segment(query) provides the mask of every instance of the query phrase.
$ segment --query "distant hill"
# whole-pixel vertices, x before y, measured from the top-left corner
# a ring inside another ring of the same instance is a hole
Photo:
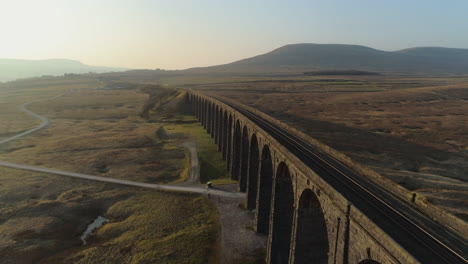
[[[7,81],[24,78],[35,77],[46,75],[62,75],[65,73],[77,73],[75,74],[93,72],[98,73],[116,71],[122,71],[127,69],[121,68],[102,67],[85,65],[78,61],[63,59],[35,60],[0,59],[0,81]]]
[[[468,73],[468,49],[459,49],[432,47],[424,47],[414,48],[391,52],[379,50],[363,46],[355,45],[333,44],[291,44],[279,48],[265,54],[241,60],[228,64],[204,68],[198,68],[198,70],[220,71],[224,72],[233,71],[271,71],[294,70],[356,70],[401,73]]]

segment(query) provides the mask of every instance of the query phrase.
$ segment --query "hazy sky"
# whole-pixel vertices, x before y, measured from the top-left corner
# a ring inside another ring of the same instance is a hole
[[[86,64],[138,68],[157,68],[174,69],[221,64],[267,52],[280,46],[292,43],[332,43],[359,44],[385,50],[395,50],[417,46],[439,46],[468,48],[468,0],[462,0],[264,0],[115,0],[0,0],[0,58],[44,59],[49,58],[67,58],[79,60]]]

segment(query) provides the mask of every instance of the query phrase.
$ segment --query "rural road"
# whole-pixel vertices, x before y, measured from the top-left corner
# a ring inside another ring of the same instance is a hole
[[[186,142],[181,145],[189,150],[191,159],[190,170],[190,174],[189,178],[185,181],[179,184],[179,185],[184,186],[188,186],[188,185],[192,186],[201,185],[200,182],[200,173],[198,157],[196,144],[193,142]]]
[[[217,196],[233,198],[243,197],[242,193],[224,191],[199,187],[178,186],[174,185],[166,185],[145,183],[125,180],[90,175],[77,173],[45,168],[27,165],[11,163],[10,162],[0,161],[0,166],[31,171],[47,173],[64,176],[96,181],[119,184],[123,185],[139,187],[155,189],[159,190],[172,191],[193,192],[191,193],[209,194],[213,196]]]
[[[153,184],[103,177],[77,173],[58,170],[39,167],[21,164],[17,164],[3,161],[0,161],[0,166],[31,171],[47,173],[64,176],[96,181],[111,183],[137,187],[149,188],[158,190],[187,192],[203,194],[209,194],[212,196],[235,198],[243,197],[245,194],[214,189],[209,189],[201,187],[196,187],[172,185]],[[28,114],[41,120],[41,124],[24,132],[0,141],[0,145],[7,143],[35,132],[45,127],[49,124],[49,120],[45,117],[39,115],[27,109],[27,106],[33,102],[29,102],[20,106],[20,109]],[[194,184],[198,181],[199,175],[198,162],[196,152],[196,148],[187,145],[191,153],[192,159],[190,177],[188,181],[190,184]],[[47,100],[51,100],[63,95],[61,94]]]

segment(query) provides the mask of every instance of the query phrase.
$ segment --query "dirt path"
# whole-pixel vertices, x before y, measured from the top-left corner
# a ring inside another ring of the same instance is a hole
[[[32,112],[26,108],[30,103],[26,103],[22,105],[21,104],[20,108],[22,111],[41,120],[41,124],[33,128],[21,133],[11,137],[5,139],[0,141],[0,145],[17,139],[33,133],[45,127],[49,124],[49,120],[46,118],[36,114]]]
[[[158,190],[173,191],[189,192],[224,197],[235,198],[244,197],[245,195],[241,193],[236,192],[232,192],[216,189],[208,189],[201,187],[194,187],[184,186],[170,185],[154,184],[131,181],[91,175],[77,173],[64,171],[45,168],[21,164],[16,164],[3,161],[0,161],[0,166],[31,171],[47,173],[64,176],[96,181],[119,184],[124,185],[137,187],[150,188]]]
[[[221,230],[219,243],[221,249],[219,263],[228,264],[240,263],[240,261],[250,258],[254,259],[256,254],[261,251],[266,247],[266,236],[259,235],[253,231],[254,217],[254,212],[243,209],[239,206],[245,200],[245,196],[237,197],[229,197],[216,195],[215,193],[210,193],[210,198],[218,208],[220,215]],[[191,157],[191,174],[188,180],[178,185],[189,186],[197,187],[202,186],[200,183],[200,172],[197,151],[197,145],[193,142],[187,142],[181,145],[190,151]],[[223,185],[217,186],[210,190],[224,191],[230,193],[237,193],[237,183],[230,185]]]
[[[190,174],[189,178],[185,181],[179,184],[179,185],[184,186],[201,186],[200,179],[200,173],[199,162],[197,152],[197,148],[195,142],[189,141],[190,142],[186,142],[181,145],[189,150],[191,158],[190,170]]]
[[[262,252],[266,248],[267,238],[266,236],[258,234],[253,230],[254,218],[254,212],[244,209],[241,205],[245,199],[237,197],[238,198],[210,196],[212,201],[213,200],[217,206],[220,213],[221,231],[220,243],[221,245],[221,256],[220,263],[227,264],[232,264],[241,263],[241,261],[252,260],[258,258],[258,254]],[[237,184],[232,185],[227,185],[220,187],[226,191],[235,191],[237,188]]]
[[[49,120],[45,117],[39,115],[27,109],[27,106],[34,102],[23,103],[19,108],[22,111],[40,120],[41,120],[41,124],[33,128],[21,133],[5,139],[0,141],[0,145],[17,139],[33,133],[49,125]],[[64,95],[68,93],[63,93],[65,94],[59,94],[51,98],[45,99],[48,100],[52,100],[59,97]]]

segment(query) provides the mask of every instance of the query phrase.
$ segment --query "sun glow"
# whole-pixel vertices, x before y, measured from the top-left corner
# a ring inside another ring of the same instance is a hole
[[[355,1],[339,0],[328,1],[322,0],[313,1],[297,0],[293,2],[278,0],[265,1],[167,0],[40,0],[0,0],[0,58],[33,59],[60,58],[76,59],[88,64],[137,68],[163,68],[170,69],[221,64],[267,52],[286,44],[297,43],[337,43],[365,45],[385,50],[395,50],[423,45],[427,46],[468,47],[468,35],[459,33],[466,31],[468,24],[464,11],[468,8],[467,1],[452,1],[450,5],[431,0],[426,1],[422,13],[420,3],[397,0],[387,3],[380,1],[362,0],[357,5]]]

